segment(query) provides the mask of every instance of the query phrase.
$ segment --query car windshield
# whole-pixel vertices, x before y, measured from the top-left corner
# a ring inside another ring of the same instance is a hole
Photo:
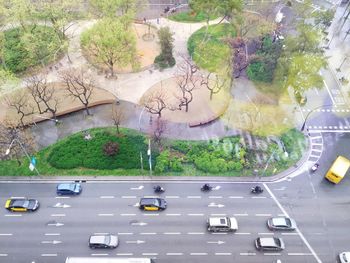
[[[19,201],[15,201],[13,205],[15,207],[28,207],[29,205],[29,201],[27,200],[17,200]]]

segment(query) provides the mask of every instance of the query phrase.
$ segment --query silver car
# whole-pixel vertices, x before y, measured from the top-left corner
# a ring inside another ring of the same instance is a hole
[[[263,237],[265,238],[260,237],[255,240],[255,245],[258,250],[269,251],[280,251],[284,249],[285,247],[283,240],[281,238],[271,237]]]
[[[295,220],[285,217],[274,217],[267,220],[267,225],[270,230],[295,230],[297,226]]]
[[[118,237],[114,235],[106,234],[102,235],[94,235],[90,236],[89,243],[89,247],[93,249],[98,248],[116,248],[118,245]]]

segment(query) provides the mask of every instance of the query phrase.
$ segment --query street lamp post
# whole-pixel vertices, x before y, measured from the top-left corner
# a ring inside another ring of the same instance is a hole
[[[33,167],[33,168],[36,172],[38,175],[39,177],[40,175],[40,174],[35,165],[34,166],[32,162],[32,159],[30,157],[28,153],[22,144],[18,139],[14,138],[11,142],[8,149],[6,150],[5,155],[9,155],[9,154],[11,150],[12,144],[13,146],[14,141],[17,141],[19,144],[21,148],[24,152],[29,161],[29,163],[33,165]]]

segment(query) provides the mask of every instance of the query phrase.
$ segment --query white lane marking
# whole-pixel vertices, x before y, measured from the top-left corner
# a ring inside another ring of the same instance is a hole
[[[137,187],[135,187],[129,188],[132,190],[140,190],[144,188],[144,187],[145,186],[141,185]]]
[[[286,253],[290,256],[312,256],[312,253]]]
[[[178,256],[183,255],[183,253],[166,253],[167,256]]]
[[[199,199],[202,197],[200,196],[187,196],[187,198],[192,199],[190,198],[195,199]]]
[[[136,214],[119,214],[122,216],[136,216]]]
[[[5,214],[6,217],[20,217],[23,215],[21,214]]]
[[[134,240],[136,241],[133,240],[131,241],[124,241],[128,244],[142,244],[146,242],[142,240]]]
[[[127,232],[119,232],[118,235],[133,235],[133,233]]]
[[[281,235],[291,236],[294,235],[299,235],[296,233],[281,233]]]
[[[181,197],[178,196],[165,196],[165,198],[170,199],[176,199]]]
[[[181,214],[166,214],[166,216],[181,216]]]
[[[221,232],[213,232],[210,234],[215,235],[225,235],[229,234],[227,232],[221,233],[223,232],[219,233]]]
[[[11,196],[10,199],[23,199],[26,197],[18,196],[20,197],[15,196]]]
[[[205,253],[201,252],[203,253],[200,252],[198,253],[190,253],[191,256],[201,256],[208,255],[208,253],[203,252]]]
[[[244,197],[242,196],[229,196],[230,199],[241,199]]]
[[[209,196],[209,199],[220,199],[224,197],[221,196]]]
[[[56,254],[41,254],[41,256],[46,257],[53,257],[58,255]]]
[[[107,256],[110,254],[106,253],[94,253],[89,255],[93,256]]]
[[[135,222],[131,223],[131,225],[136,226],[144,226],[148,224],[149,223],[143,222]]]
[[[143,213],[144,216],[159,216],[159,214],[158,213],[154,213],[150,214]]]
[[[120,198],[129,199],[136,198],[136,196],[123,196]]]
[[[262,232],[258,233],[258,235],[274,235],[274,233],[272,232]]]
[[[197,213],[199,214],[186,214],[189,216],[204,216],[204,214],[203,214]]]
[[[267,197],[263,196],[254,196],[250,198],[254,199],[264,199]]]
[[[46,225],[50,226],[54,226],[59,227],[65,225],[62,223],[57,223],[59,222],[55,223],[50,223]]]
[[[245,232],[236,232],[235,235],[251,235],[251,233]]]
[[[100,196],[101,199],[112,199],[116,197],[113,196]]]
[[[242,214],[236,213],[238,214],[234,214],[234,216],[248,216],[248,214],[246,213],[240,213]]]
[[[210,216],[226,216],[226,214],[210,214]]]
[[[14,234],[10,233],[0,233],[0,236],[11,236]]]
[[[142,253],[143,256],[156,256],[159,254],[157,253]]]
[[[322,263],[322,262],[311,246],[308,242],[304,236],[300,231],[299,228],[296,228],[296,232],[297,232],[304,243],[308,248],[318,263]],[[280,209],[285,215],[287,217],[289,217],[288,213],[285,210],[275,196],[269,188],[266,183],[263,183],[263,184],[265,188],[269,193],[271,197],[275,202]]]
[[[316,194],[316,191],[314,186],[312,182],[313,181],[310,181],[310,185],[312,189],[313,194]]]
[[[42,244],[55,244],[53,245],[58,244],[62,243],[62,241],[57,240],[54,240],[50,241],[41,241]]]
[[[109,233],[100,232],[96,232],[98,233],[94,233],[94,235],[105,235]]]
[[[114,214],[113,213],[109,214],[101,213],[102,214],[98,214],[98,216],[114,216]]]
[[[217,241],[207,241],[208,244],[219,244],[217,245],[225,244],[225,241],[219,241],[221,240]]]
[[[255,216],[273,216],[270,214],[255,214]]]
[[[229,256],[233,254],[231,253],[215,253],[215,255],[222,256]]]
[[[226,206],[222,204],[221,204],[212,203],[208,204],[208,207],[213,207],[222,208]]]
[[[133,256],[133,253],[116,253],[117,256]]]
[[[253,256],[257,254],[253,252],[249,252],[247,253],[240,253],[241,256]]]
[[[58,236],[62,234],[59,233],[45,233],[45,236]]]
[[[67,196],[57,196],[54,198],[59,199],[68,199],[71,197]]]
[[[202,232],[189,232],[186,234],[191,235],[203,235],[206,233]]]
[[[182,233],[178,232],[165,232],[162,234],[167,235],[179,235]]]
[[[264,253],[264,255],[269,256],[278,256],[282,254],[280,253]]]
[[[0,254],[0,257],[4,257],[8,256],[8,254]]]
[[[67,215],[65,214],[51,214],[52,217],[64,217]]]
[[[140,233],[140,235],[155,235],[158,233],[154,232],[143,232],[145,233]]]

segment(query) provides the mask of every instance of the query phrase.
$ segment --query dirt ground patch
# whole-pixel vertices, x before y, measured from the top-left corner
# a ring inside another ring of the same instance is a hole
[[[198,86],[193,92],[193,101],[189,105],[188,113],[183,106],[182,110],[176,109],[175,111],[166,109],[162,112],[162,118],[169,121],[180,123],[198,124],[202,123],[206,123],[219,117],[226,111],[231,97],[228,91],[222,90],[218,93],[213,95],[212,101],[210,98],[210,94],[209,90],[202,86],[203,87]],[[174,108],[178,108],[179,103],[177,97],[180,97],[181,91],[177,86],[175,77],[173,77],[162,81],[153,86],[146,92],[145,92],[140,100],[140,103],[153,93],[158,91],[165,94],[167,104]]]
[[[27,101],[26,105],[34,108],[35,112],[29,116],[24,117],[24,124],[30,124],[43,121],[47,119],[52,117],[52,115],[47,113],[45,114],[39,114],[36,107],[34,100],[30,94],[26,89],[20,89],[0,98],[0,122],[7,120],[19,122],[20,116],[13,107],[9,107],[6,102],[6,98],[12,99],[21,96],[23,93]],[[57,116],[58,116],[84,109],[83,104],[79,101],[70,96],[68,92],[64,89],[61,83],[51,83],[55,88],[54,98],[57,98],[58,102],[58,107]],[[99,88],[95,88],[91,96],[90,101],[90,106],[94,106],[104,104],[113,103],[116,99],[114,95],[107,91]]]
[[[136,38],[136,44],[137,54],[140,64],[140,69],[141,71],[149,67],[153,64],[155,57],[159,55],[160,51],[160,47],[158,43],[157,29],[151,26],[144,24],[135,23],[131,25]],[[104,72],[109,72],[108,67],[102,64],[98,64],[95,62],[93,57],[88,54],[85,49],[83,53],[88,61],[99,69]],[[130,66],[123,68],[115,68],[115,73],[129,73],[134,71]]]

